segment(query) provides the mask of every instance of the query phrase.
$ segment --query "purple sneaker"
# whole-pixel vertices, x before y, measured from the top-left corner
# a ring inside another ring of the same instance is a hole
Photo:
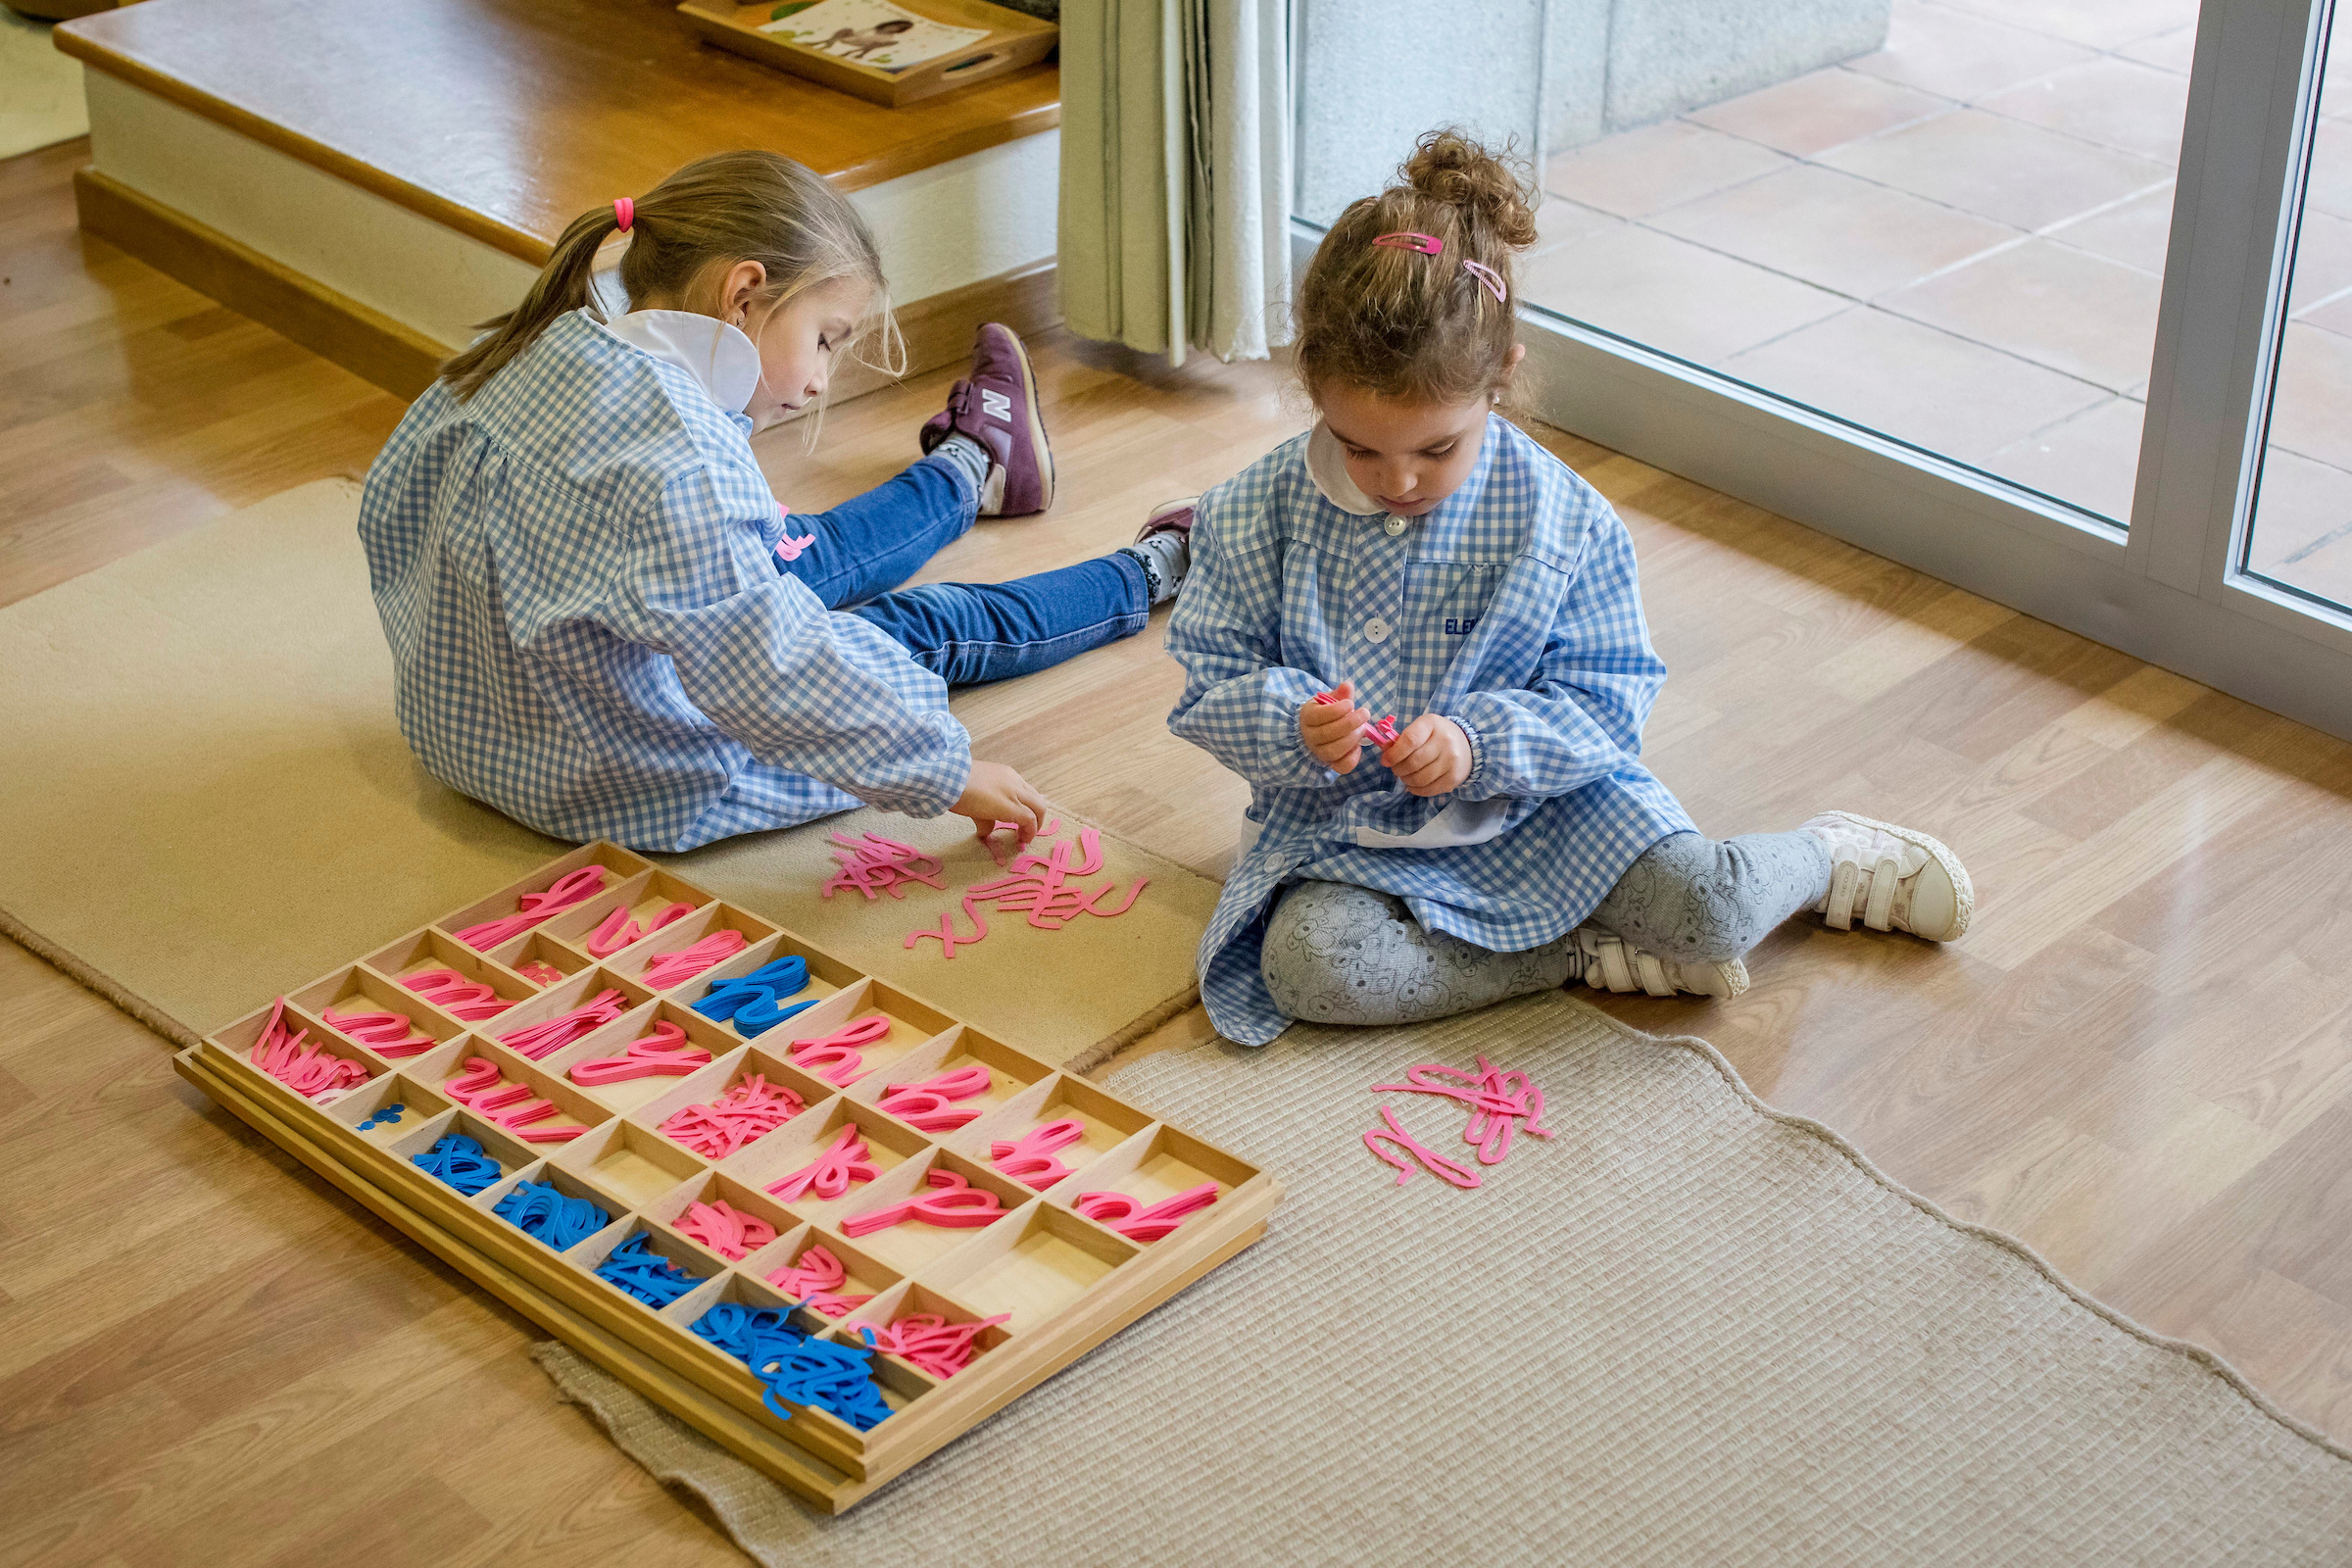
[[[953,383],[945,409],[925,423],[917,439],[926,455],[953,434],[965,434],[990,454],[991,466],[979,510],[985,515],[1014,516],[1040,513],[1052,506],[1055,470],[1039,405],[1036,375],[1020,338],[1004,324],[988,322],[978,329],[970,376]]]

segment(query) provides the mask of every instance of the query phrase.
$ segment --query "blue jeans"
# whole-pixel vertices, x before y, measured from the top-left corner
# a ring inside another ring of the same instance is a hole
[[[896,586],[946,545],[969,530],[976,516],[977,497],[966,472],[950,459],[934,457],[917,463],[888,482],[826,513],[788,517],[787,536],[814,535],[817,542],[789,563],[778,558],[778,569],[803,581],[830,609],[845,609],[876,625],[951,685],[978,684],[1030,673],[1144,629],[1150,613],[1149,586],[1141,565],[1131,557],[1115,554],[1000,584],[944,583],[906,588]]]

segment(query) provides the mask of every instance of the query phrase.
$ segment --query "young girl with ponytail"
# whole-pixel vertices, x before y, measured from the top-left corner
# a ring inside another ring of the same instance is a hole
[[[1152,525],[1134,548],[1006,584],[897,585],[982,514],[1016,516],[1051,506],[1054,472],[1028,356],[1007,327],[983,325],[970,372],[918,436],[923,459],[882,487],[820,515],[785,515],[752,454],[753,430],[822,400],[835,364],[857,344],[897,342],[872,236],[848,201],[803,166],[764,152],[710,157],[570,223],[525,302],[444,367],[369,469],[360,518],[374,596],[394,657],[398,720],[422,764],[445,783],[549,834],[664,852],[797,823],[863,802],[920,817],[951,811],[1034,834],[1044,804],[1013,768],[972,759],[968,733],[948,711],[947,686],[1024,674],[1141,629],[1188,565],[1182,522]],[[624,235],[614,292],[592,277],[599,247]]]
[[[1796,910],[1945,942],[1967,928],[1974,895],[1958,858],[1926,834],[1836,810],[1791,831],[1710,842],[1639,758],[1642,726],[1666,674],[1646,636],[1630,536],[1603,498],[1499,414],[1523,352],[1513,333],[1513,257],[1537,235],[1525,188],[1501,160],[1455,131],[1426,135],[1396,184],[1347,209],[1324,238],[1299,288],[1296,366],[1320,421],[1198,502],[1192,574],[1170,626],[1169,647],[1190,675],[1170,725],[1253,785],[1246,843],[1200,949],[1203,995],[1213,1022],[1233,1041],[1264,1045],[1294,1020],[1382,1025],[1434,1018],[1578,979],[1611,990],[1736,996],[1747,986],[1742,955]],[[1386,744],[1368,737],[1376,712],[1413,715]]]

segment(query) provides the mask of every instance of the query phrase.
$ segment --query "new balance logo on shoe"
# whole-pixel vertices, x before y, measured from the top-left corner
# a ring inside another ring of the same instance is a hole
[[[1008,424],[1011,422],[1011,401],[1006,393],[985,388],[980,391],[984,416]]]

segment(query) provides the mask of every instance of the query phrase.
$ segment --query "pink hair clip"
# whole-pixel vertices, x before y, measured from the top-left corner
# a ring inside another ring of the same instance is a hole
[[[1463,270],[1475,275],[1499,304],[1507,304],[1507,289],[1500,277],[1493,269],[1474,261],[1464,260],[1460,265]]]
[[[1442,254],[1443,242],[1435,236],[1419,231],[1394,231],[1375,237],[1370,243],[1377,247],[1406,250],[1432,256]]]
[[[624,233],[629,231],[633,223],[634,208],[633,199],[626,196],[614,199],[612,206],[618,230]]]

